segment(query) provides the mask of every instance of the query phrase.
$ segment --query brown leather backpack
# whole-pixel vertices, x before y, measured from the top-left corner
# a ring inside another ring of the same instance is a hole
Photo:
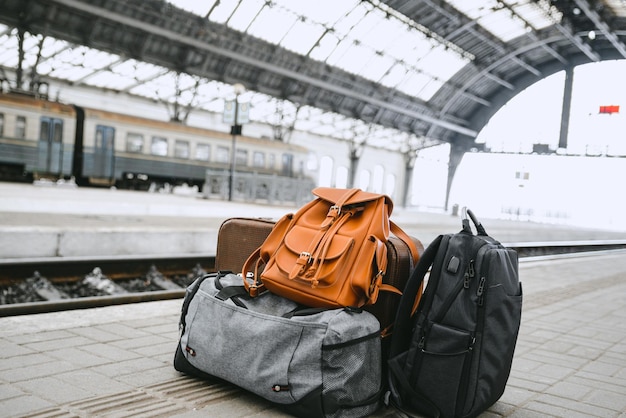
[[[265,241],[245,262],[242,271],[244,277],[251,271],[254,275],[252,282],[244,279],[244,284],[249,294],[254,297],[265,289],[309,307],[359,307],[375,303],[381,289],[401,294],[401,290],[381,282],[387,268],[387,249],[385,244],[391,232],[409,246],[415,263],[419,257],[417,249],[412,239],[389,219],[394,205],[388,196],[363,191],[359,189],[341,189],[321,187],[313,190],[317,198],[303,206],[294,214],[285,215],[278,221]]]

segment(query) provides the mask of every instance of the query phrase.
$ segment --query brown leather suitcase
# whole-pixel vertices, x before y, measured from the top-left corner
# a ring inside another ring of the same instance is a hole
[[[215,269],[218,271],[231,271],[235,273],[241,272],[243,265],[249,256],[263,243],[275,224],[275,221],[264,218],[231,218],[225,220],[221,225],[218,231],[216,256],[215,261]]]
[[[218,232],[217,249],[215,264],[216,270],[240,272],[247,258],[263,243],[273,227],[275,222],[271,220],[258,218],[230,218],[223,222]],[[402,291],[413,269],[411,253],[407,244],[395,236],[391,236],[386,244],[388,257],[387,271],[383,279],[383,283],[392,285]],[[401,296],[390,292],[381,292],[375,305],[363,307],[378,318],[381,324],[381,329],[385,329],[393,322]],[[412,237],[418,249],[420,257],[424,249],[422,243],[417,239]]]

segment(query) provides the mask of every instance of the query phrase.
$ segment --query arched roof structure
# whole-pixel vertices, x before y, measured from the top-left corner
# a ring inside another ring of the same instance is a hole
[[[327,0],[305,1],[271,0],[218,0],[202,2],[183,0],[0,0],[0,73],[32,74],[39,79],[62,78],[78,85],[82,83],[219,111],[223,97],[231,93],[230,84],[242,83],[255,94],[250,98],[259,118],[290,120],[296,128],[350,139],[361,138],[369,144],[407,152],[444,141],[466,150],[474,146],[477,133],[506,101],[531,84],[558,71],[588,62],[626,58],[626,3],[622,0]],[[265,115],[260,111],[261,102],[271,105]]]

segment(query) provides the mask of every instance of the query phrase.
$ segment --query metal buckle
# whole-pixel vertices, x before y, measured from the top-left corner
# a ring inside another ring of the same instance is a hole
[[[311,254],[309,252],[303,251],[302,253],[301,251],[299,258],[303,258],[306,259],[306,262],[309,263],[311,262]]]
[[[334,205],[329,208],[328,215],[326,216],[331,216],[335,217],[341,214],[341,207],[337,205]]]

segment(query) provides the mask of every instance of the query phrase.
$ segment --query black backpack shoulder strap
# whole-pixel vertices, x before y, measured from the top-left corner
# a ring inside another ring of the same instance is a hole
[[[411,338],[411,330],[412,324],[411,317],[415,299],[426,274],[433,263],[434,260],[444,236],[440,234],[426,249],[419,260],[416,267],[413,271],[404,289],[396,314],[389,355],[390,358],[394,357],[407,349]]]

